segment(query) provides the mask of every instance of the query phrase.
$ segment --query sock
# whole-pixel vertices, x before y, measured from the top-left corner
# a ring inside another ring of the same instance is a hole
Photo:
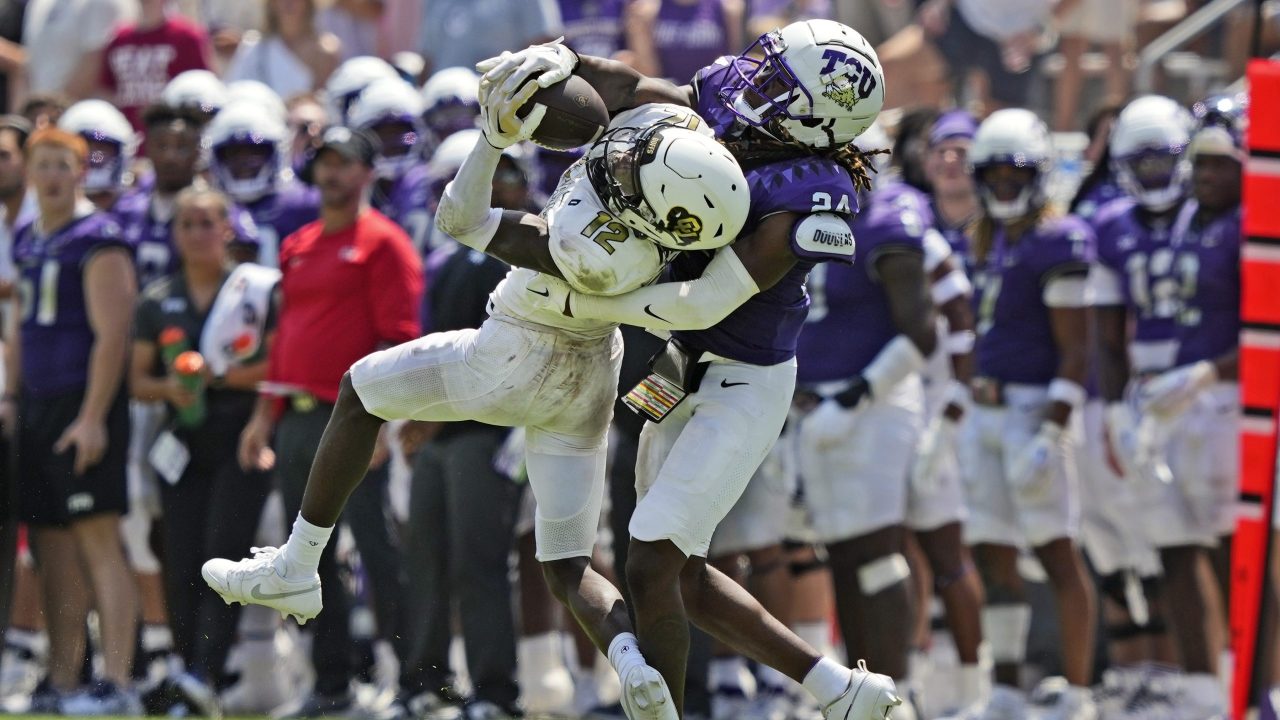
[[[334,529],[332,526],[326,528],[313,525],[305,520],[299,512],[291,533],[283,548],[282,555],[285,563],[284,572],[285,577],[305,577],[317,573],[319,560]]]
[[[11,626],[5,633],[4,639],[5,644],[26,650],[36,656],[44,656],[48,650],[48,641],[45,633]]]
[[[608,648],[608,658],[620,678],[625,678],[628,671],[636,666],[645,664],[644,658],[640,651],[637,638],[633,633],[623,632],[614,637]]]
[[[805,677],[802,684],[818,702],[821,708],[825,708],[842,695],[850,686],[852,679],[852,672],[828,657],[822,657],[810,670]]]
[[[713,691],[718,688],[733,688],[745,691],[743,684],[744,671],[747,667],[745,659],[740,656],[731,656],[727,657],[715,657],[710,660],[708,671],[708,684]]]
[[[757,670],[757,678],[758,684],[762,691],[766,689],[774,692],[783,693],[792,683],[791,679],[779,671],[769,666],[764,665],[760,665]]]
[[[981,702],[982,698],[982,687],[985,673],[979,664],[963,665],[959,668],[959,677],[957,685],[957,698],[961,708],[967,708]]]
[[[173,637],[170,629],[167,625],[159,624],[146,624],[142,627],[141,638],[142,650],[146,653],[159,653],[173,651]]]

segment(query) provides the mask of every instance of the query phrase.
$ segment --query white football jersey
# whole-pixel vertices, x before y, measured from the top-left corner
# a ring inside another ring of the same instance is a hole
[[[497,311],[515,318],[584,334],[603,334],[611,331],[617,324],[594,320],[584,320],[565,316],[561,309],[547,306],[548,296],[564,297],[566,286],[579,293],[610,296],[629,292],[656,280],[672,252],[635,233],[611,213],[592,187],[586,175],[585,162],[580,160],[565,172],[541,214],[548,224],[550,253],[565,280],[525,268],[513,268],[490,296]],[[691,109],[669,104],[649,104],[619,114],[610,122],[610,129],[621,127],[640,127],[664,121],[711,135],[711,130]]]

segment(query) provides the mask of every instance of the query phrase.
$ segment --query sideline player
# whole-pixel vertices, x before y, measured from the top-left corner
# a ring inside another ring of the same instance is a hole
[[[528,480],[538,502],[535,533],[547,583],[609,658],[623,681],[623,703],[631,719],[671,720],[677,713],[661,676],[646,664],[636,645],[621,594],[589,566],[603,494],[606,443],[622,350],[616,324],[570,319],[543,304],[554,288],[561,297],[571,287],[594,292],[625,292],[655,280],[673,250],[716,248],[736,237],[747,216],[747,183],[733,156],[704,134],[658,121],[663,119],[694,127],[703,123],[682,107],[643,107],[616,119],[609,134],[593,147],[588,159],[568,173],[542,216],[491,208],[492,178],[504,149],[529,136],[542,117],[539,109],[513,131],[504,131],[491,114],[484,134],[445,191],[436,219],[441,229],[465,245],[488,253],[516,267],[492,295],[491,317],[479,328],[431,335],[364,358],[345,375],[336,408],[321,443],[293,532],[283,548],[262,550],[252,559],[237,562],[215,559],[205,564],[205,580],[229,601],[256,602],[308,620],[321,610],[316,564],[349,495],[363,476],[382,422],[396,418],[442,421],[465,419],[526,428]]]

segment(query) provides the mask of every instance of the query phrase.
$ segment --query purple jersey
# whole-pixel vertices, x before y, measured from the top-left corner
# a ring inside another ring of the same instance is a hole
[[[157,218],[153,206],[153,196],[151,191],[133,191],[120,198],[112,208],[111,213],[120,227],[126,240],[133,245],[138,276],[139,287],[143,288],[155,280],[176,272],[178,268],[178,257],[173,245],[172,228],[172,216],[162,220]],[[260,247],[259,232],[251,215],[238,205],[232,204],[231,209],[231,222],[237,243],[253,247],[256,253]]]
[[[975,291],[973,300],[977,318],[976,358],[979,374],[1007,383],[1046,385],[1057,375],[1059,356],[1051,326],[1049,308],[1044,304],[1043,293],[1047,284],[1056,278],[1074,275],[1085,276],[1094,257],[1094,233],[1085,222],[1073,216],[1045,221],[1010,244],[1002,228],[995,232],[991,248],[981,264],[971,258]]]
[[[609,58],[622,48],[624,44],[622,16],[625,4],[624,0],[558,0],[565,43],[578,54]]]
[[[1106,205],[1115,200],[1128,197],[1123,190],[1110,175],[1103,179],[1085,192],[1083,196],[1074,204],[1073,214],[1085,220],[1092,220],[1093,216]]]
[[[280,245],[282,241],[301,227],[319,218],[319,194],[318,189],[294,180],[283,185],[278,191],[249,204],[245,208],[257,226],[260,242],[259,264],[277,268]]]
[[[86,263],[99,250],[116,247],[131,249],[118,224],[107,214],[96,212],[74,220],[48,237],[41,237],[31,222],[16,230],[12,255],[20,276],[21,320],[21,374],[23,389],[31,397],[49,397],[82,389],[86,386],[90,352],[94,339],[87,312],[83,275]]]
[[[672,2],[662,2],[653,27],[654,51],[662,67],[663,76],[679,84],[687,82],[700,70],[731,50],[728,46],[727,25],[721,0],[702,0],[691,4]]]
[[[1151,220],[1132,199],[1122,198],[1109,203],[1097,211],[1092,220],[1097,242],[1097,261],[1102,268],[1111,271],[1117,279],[1125,306],[1133,312],[1135,322],[1133,336],[1134,342],[1155,342],[1173,339],[1175,332],[1175,320],[1179,305],[1174,251],[1170,244],[1171,223]]]
[[[1239,346],[1239,331],[1241,215],[1240,207],[1212,218],[1197,217],[1199,208],[1195,200],[1188,200],[1181,209],[1173,227],[1171,243],[1177,253],[1176,262],[1182,306],[1179,312],[1177,334],[1179,346],[1176,364],[1182,365],[1203,360],[1212,360]]]
[[[407,234],[421,257],[425,253],[432,226],[429,208],[430,192],[430,182],[425,163],[414,166],[402,176],[386,185],[381,182],[376,186],[372,199],[372,206],[400,226]]]
[[[925,231],[933,224],[927,198],[919,191],[904,184],[894,184],[872,193],[852,225],[857,242],[858,262],[853,265],[827,263],[815,267],[809,278],[809,292],[812,302],[797,348],[798,382],[808,384],[848,379],[862,372],[885,345],[899,333],[891,314],[887,295],[876,274],[876,261],[892,253],[912,253],[923,263]]]

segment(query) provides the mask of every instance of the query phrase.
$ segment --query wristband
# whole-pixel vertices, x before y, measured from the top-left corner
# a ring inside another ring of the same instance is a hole
[[[971,330],[960,330],[948,334],[944,340],[944,348],[949,355],[964,355],[972,352],[976,344],[976,333]]]
[[[1063,402],[1073,407],[1083,405],[1087,399],[1086,391],[1079,383],[1063,378],[1055,378],[1048,386],[1048,396],[1050,400]]]

